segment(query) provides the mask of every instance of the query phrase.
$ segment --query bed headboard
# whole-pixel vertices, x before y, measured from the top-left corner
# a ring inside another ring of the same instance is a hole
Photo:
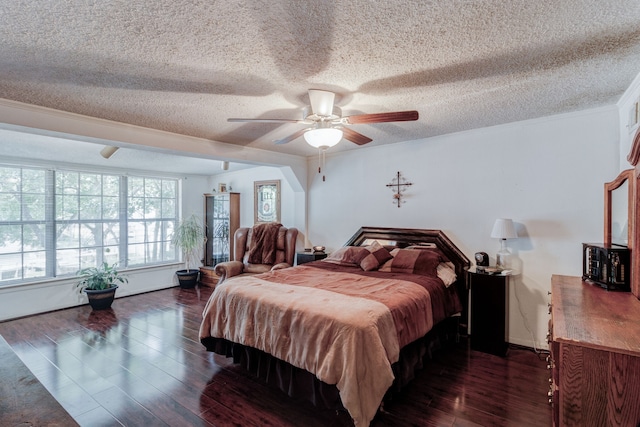
[[[393,228],[370,227],[361,227],[345,244],[345,246],[361,246],[369,244],[370,241],[375,240],[386,246],[393,246],[402,248],[414,245],[426,244],[430,244],[434,245],[445,254],[450,261],[454,264],[457,278],[455,284],[455,286],[463,306],[462,318],[463,320],[460,325],[461,331],[466,334],[469,300],[469,292],[467,282],[467,271],[470,266],[470,261],[441,230]]]
[[[413,245],[426,244],[433,244],[440,249],[455,266],[458,278],[463,280],[466,286],[466,271],[470,265],[470,261],[453,243],[441,230],[415,229],[373,227],[361,227],[345,244],[345,246],[360,246],[368,240],[376,240],[385,245],[395,246],[401,248]]]

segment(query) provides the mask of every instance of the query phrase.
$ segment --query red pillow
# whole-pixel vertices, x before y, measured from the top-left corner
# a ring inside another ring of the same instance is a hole
[[[443,258],[435,251],[404,249],[395,249],[391,251],[392,258],[380,267],[378,271],[408,273],[437,277],[437,267]]]
[[[361,261],[366,257],[371,254],[365,247],[353,246],[346,246],[340,248],[332,253],[326,258],[322,261],[335,264],[347,266],[360,266]]]
[[[413,245],[405,248],[403,249],[421,250],[433,252],[437,254],[441,257],[441,262],[448,262],[450,261],[444,253],[438,248],[434,246],[417,245]]]
[[[379,243],[375,242],[374,244],[365,247],[357,246],[348,246],[342,247],[332,253],[322,261],[345,266],[358,266],[365,271],[371,271],[376,269],[383,263],[392,258],[391,254],[383,247]]]
[[[370,271],[378,269],[379,266],[383,264],[388,260],[393,258],[389,251],[377,242],[374,242],[372,245],[364,247],[370,252],[366,257],[364,257],[361,261],[359,265],[365,271]]]

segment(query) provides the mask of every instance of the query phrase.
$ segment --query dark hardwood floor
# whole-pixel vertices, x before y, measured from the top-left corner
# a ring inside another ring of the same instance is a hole
[[[0,333],[35,376],[78,423],[87,426],[351,426],[351,421],[346,413],[317,409],[306,402],[293,399],[260,383],[224,358],[207,352],[197,339],[202,310],[212,289],[205,287],[187,290],[175,288],[117,299],[111,310],[96,312],[85,306],[17,319],[0,323]],[[404,392],[386,404],[373,421],[371,426],[546,426],[551,424],[551,409],[547,402],[548,374],[544,358],[527,349],[511,348],[506,359],[474,351],[464,342],[440,351]]]

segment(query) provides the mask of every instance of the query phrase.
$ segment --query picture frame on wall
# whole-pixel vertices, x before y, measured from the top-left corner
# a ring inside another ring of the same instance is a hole
[[[280,223],[280,180],[272,180],[268,181],[254,181],[254,224],[271,223]]]
[[[225,183],[219,183],[218,186],[218,192],[221,193],[226,193],[227,191],[227,184]]]

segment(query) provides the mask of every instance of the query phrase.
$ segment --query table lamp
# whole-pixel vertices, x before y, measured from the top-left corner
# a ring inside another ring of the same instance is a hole
[[[511,219],[500,218],[495,221],[491,234],[491,238],[495,238],[500,239],[501,245],[500,251],[497,253],[496,260],[496,267],[500,269],[506,269],[510,253],[506,246],[506,239],[510,239],[517,238],[517,234],[515,228]]]

